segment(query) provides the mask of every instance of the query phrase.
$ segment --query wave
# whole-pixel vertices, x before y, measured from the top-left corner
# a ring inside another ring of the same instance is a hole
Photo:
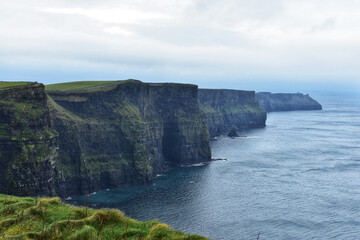
[[[199,167],[204,166],[207,164],[205,163],[199,163],[195,164],[183,165],[180,165],[180,167]]]

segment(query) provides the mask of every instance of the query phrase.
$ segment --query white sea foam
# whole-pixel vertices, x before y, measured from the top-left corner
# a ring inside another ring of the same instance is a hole
[[[246,136],[244,137],[240,137],[242,138],[255,139],[261,138],[258,136]]]
[[[196,163],[198,164],[184,165],[179,166],[181,167],[198,167],[203,166],[206,164],[204,163]]]

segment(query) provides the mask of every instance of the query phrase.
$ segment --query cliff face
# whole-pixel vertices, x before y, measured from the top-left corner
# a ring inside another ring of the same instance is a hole
[[[169,164],[180,165],[192,164],[211,160],[208,131],[204,114],[200,111],[197,99],[197,86],[177,84],[148,84],[137,81],[123,81],[92,88],[64,91],[53,91],[46,94],[43,85],[35,83],[13,88],[0,88],[0,192],[18,195],[55,195],[64,196],[87,193],[102,189],[127,185],[151,183],[156,173],[165,170]]]
[[[256,97],[259,101],[261,107],[264,108],[267,112],[280,111],[304,110],[321,110],[322,106],[315,100],[308,95],[304,95],[300,93],[293,93],[295,94],[287,93],[279,93],[275,94],[268,92],[260,92],[256,93]]]
[[[226,134],[233,129],[237,130],[251,128],[264,127],[266,120],[266,112],[260,107],[258,102],[255,98],[255,91],[226,90],[222,89],[199,89],[199,102],[201,109],[205,112],[210,135],[212,137],[214,137],[222,134]]]
[[[54,187],[53,182],[54,176],[55,160],[57,156],[56,150],[57,142],[57,134],[52,127],[50,119],[50,114],[47,105],[47,99],[44,88],[45,85],[33,83],[22,86],[0,89],[0,192],[18,195],[48,195],[54,193]]]
[[[48,93],[56,103],[51,102],[51,110],[55,129],[59,132],[59,156],[56,170],[59,176],[57,184],[57,192],[61,195],[69,195],[90,192],[106,188],[137,184],[145,184],[151,182],[155,173],[164,170],[167,164],[183,165],[209,161],[211,157],[209,143],[209,138],[204,115],[200,112],[197,99],[197,87],[193,85],[169,84],[148,84],[137,81],[126,81],[105,86],[73,91],[53,91]]]

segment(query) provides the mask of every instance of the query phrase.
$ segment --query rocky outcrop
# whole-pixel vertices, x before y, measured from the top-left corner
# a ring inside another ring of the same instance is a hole
[[[233,130],[232,128],[228,134],[228,137],[233,137],[231,138],[239,137],[239,136],[236,130],[233,128]]]
[[[260,107],[258,102],[255,98],[255,92],[253,91],[230,90],[218,89],[199,89],[199,103],[201,108],[205,113],[210,136],[213,137],[223,134],[228,134],[232,129],[237,130],[252,128],[264,127],[266,120],[266,112]]]
[[[299,93],[276,93],[264,92],[256,93],[256,97],[259,101],[261,107],[265,109],[267,112],[280,111],[306,110],[321,110],[322,106],[318,102],[312,98],[307,94],[306,95]]]
[[[53,195],[55,192],[53,181],[55,176],[55,166],[57,155],[57,133],[52,127],[49,109],[47,103],[47,97],[44,89],[44,85],[35,83],[29,84],[12,88],[4,88],[0,89],[0,192],[5,193],[19,195]]]

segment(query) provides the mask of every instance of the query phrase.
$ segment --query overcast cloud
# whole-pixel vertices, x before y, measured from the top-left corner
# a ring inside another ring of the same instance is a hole
[[[0,80],[37,80],[45,83],[78,80],[115,79],[137,78],[146,81],[193,82],[205,87],[249,88],[266,89],[275,84],[318,89],[324,85],[358,87],[360,74],[360,2],[353,0],[256,0],[249,1],[239,0],[218,1],[212,0],[139,0],[117,1],[109,0],[99,1],[79,0],[75,1],[65,0],[60,1],[40,0],[0,0]]]

